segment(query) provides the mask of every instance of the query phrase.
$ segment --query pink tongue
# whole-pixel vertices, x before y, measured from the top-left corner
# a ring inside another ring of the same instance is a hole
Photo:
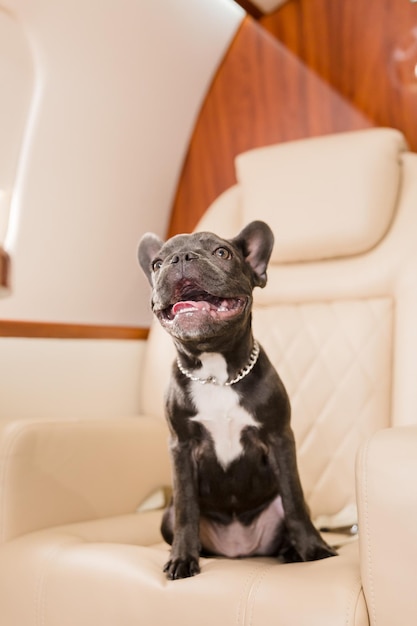
[[[199,302],[191,301],[180,301],[173,305],[172,310],[173,313],[176,314],[183,311],[200,309],[201,310],[209,310],[209,304],[204,301],[197,301]]]

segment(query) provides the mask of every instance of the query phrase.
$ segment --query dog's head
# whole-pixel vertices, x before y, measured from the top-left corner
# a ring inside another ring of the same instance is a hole
[[[212,338],[235,332],[249,321],[252,302],[252,291],[255,286],[264,287],[267,279],[266,271],[274,240],[272,232],[266,222],[254,221],[247,226],[232,240],[223,239],[212,233],[203,232],[187,235],[178,235],[164,242],[152,233],[145,234],[140,241],[138,252],[139,262],[152,287],[152,309],[163,327],[176,339],[181,342],[209,343]]]

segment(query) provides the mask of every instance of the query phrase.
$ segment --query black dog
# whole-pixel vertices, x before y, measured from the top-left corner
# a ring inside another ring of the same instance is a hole
[[[293,433],[290,426],[290,404],[283,384],[262,348],[254,341],[251,326],[252,289],[256,286],[265,287],[266,271],[273,244],[273,233],[263,221],[251,222],[235,239],[225,240],[208,232],[173,237],[165,243],[152,233],[144,235],[139,246],[139,261],[152,286],[152,309],[160,322],[173,338],[179,356],[174,364],[166,404],[167,417],[171,433],[171,450],[174,476],[173,501],[165,513],[162,525],[163,538],[172,545],[170,559],[164,568],[169,579],[179,579],[199,573],[200,553],[233,557],[256,555],[274,555],[286,562],[316,560],[336,554],[323,540],[311,522],[299,479]]]

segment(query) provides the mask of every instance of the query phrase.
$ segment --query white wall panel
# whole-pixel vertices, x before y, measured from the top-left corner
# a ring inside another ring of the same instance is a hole
[[[35,81],[12,194],[11,213],[6,243],[13,264],[11,297],[0,300],[0,318],[100,324],[146,325],[150,318],[148,310],[148,288],[136,264],[136,247],[140,235],[148,229],[165,234],[174,192],[194,123],[208,86],[244,15],[243,11],[231,0],[2,0],[0,6],[19,26],[27,39],[33,58]]]
[[[0,419],[41,418],[88,418],[121,417],[136,415],[140,412],[140,383],[145,342],[120,340],[84,340],[8,338],[0,338]]]

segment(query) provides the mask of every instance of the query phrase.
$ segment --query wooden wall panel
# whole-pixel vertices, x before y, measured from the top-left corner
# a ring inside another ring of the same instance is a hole
[[[8,255],[0,246],[0,290],[5,287],[5,289],[9,287],[10,260]]]
[[[256,19],[260,19],[264,14],[264,12],[260,9],[250,0],[235,0],[249,15]]]
[[[241,152],[259,146],[306,137],[373,126],[372,122],[308,68],[253,19],[246,17],[219,69],[204,103],[192,137],[177,191],[168,235],[191,231],[210,203],[224,190],[235,182],[233,158]]]
[[[0,320],[0,337],[46,338],[73,339],[103,339],[126,340],[137,340],[146,339],[148,335],[148,329],[135,327],[113,326],[97,326],[91,325],[44,322],[18,321],[14,320]]]
[[[417,3],[412,3],[408,0],[350,0],[346,3],[339,0],[290,0],[275,13],[261,19],[261,24],[290,50],[355,106],[366,114],[376,125],[395,127],[404,133],[411,148],[417,151],[417,77],[415,73],[417,62]]]

